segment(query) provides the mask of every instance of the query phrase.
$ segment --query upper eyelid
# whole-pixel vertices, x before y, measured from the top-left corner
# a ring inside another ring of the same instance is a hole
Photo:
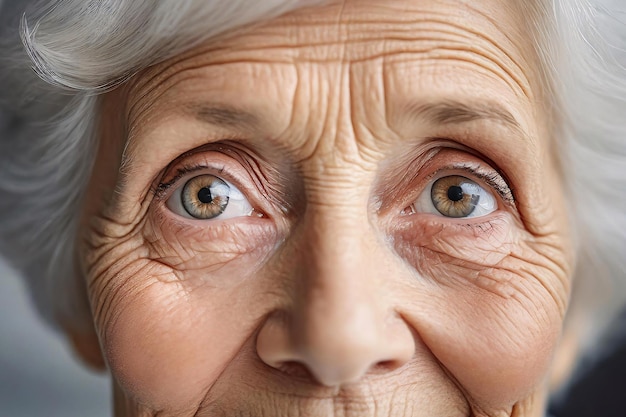
[[[198,170],[201,170],[203,167],[198,166],[197,169],[179,169],[176,175],[170,180],[164,183],[161,179],[154,189],[153,193],[156,199],[159,200],[165,199],[166,194],[168,190],[172,188],[172,186],[176,184],[180,179],[186,175]]]
[[[206,165],[199,164],[197,165],[184,165],[178,168],[176,173],[172,179],[166,182],[161,182],[156,186],[154,190],[154,194],[157,199],[164,199],[167,192],[170,189],[185,177],[196,172],[207,170],[215,169],[216,168]],[[223,175],[224,168],[223,166],[216,170],[216,174]]]
[[[469,165],[462,164],[447,167],[443,167],[435,171],[426,178],[426,182],[430,184],[436,180],[447,175],[453,175],[455,171],[461,171],[468,174],[484,183],[492,189],[496,191],[499,196],[507,203],[514,205],[516,201],[512,190],[509,184],[497,170],[490,168],[491,172],[496,175],[492,175],[479,169],[474,168]],[[442,173],[446,173],[446,175],[442,175]]]
[[[161,172],[151,188],[152,194],[158,199],[162,199],[170,188],[188,174],[205,169],[214,169],[217,174],[222,174],[226,167],[225,163],[217,162],[214,164],[197,164],[186,162],[190,159],[207,152],[220,152],[224,149],[230,149],[228,141],[235,140],[239,138],[233,137],[211,142],[193,149],[186,151],[171,161]],[[167,181],[163,181],[175,167],[178,167],[173,178]]]

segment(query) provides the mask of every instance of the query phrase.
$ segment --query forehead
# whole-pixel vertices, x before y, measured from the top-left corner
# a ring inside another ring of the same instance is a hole
[[[348,108],[352,118],[366,119],[366,123],[384,125],[402,133],[403,120],[413,113],[409,110],[450,99],[458,103],[483,102],[479,107],[497,107],[494,112],[507,115],[501,119],[513,119],[529,137],[538,136],[532,130],[537,121],[537,66],[529,36],[525,31],[527,17],[517,2],[498,0],[347,0],[299,10],[273,20],[239,30],[220,39],[216,39],[147,70],[129,84],[128,106],[132,136],[141,137],[141,129],[160,130],[169,119],[196,113],[213,114],[212,120],[230,121],[240,129],[252,124],[239,122],[255,120],[265,123],[266,136],[276,137],[294,127],[294,120],[312,129],[312,121],[326,120],[334,101],[337,109]],[[293,111],[307,107],[307,117],[294,118]],[[181,153],[202,143],[186,143],[177,150]],[[229,112],[232,107],[246,112]],[[293,145],[301,145],[290,135]],[[214,112],[215,107],[228,109]]]
[[[431,48],[440,48],[471,45],[486,52],[495,52],[499,49],[513,59],[522,59],[521,53],[528,36],[524,23],[527,12],[532,9],[531,0],[523,7],[510,0],[334,0],[315,7],[304,8],[275,19],[229,33],[218,42],[209,42],[204,51],[213,54],[216,61],[222,58],[224,53],[243,52],[260,49],[265,49],[267,60],[288,62],[299,61],[356,61],[375,58],[382,54],[416,52],[415,41],[420,41],[421,51],[426,52]],[[182,57],[198,57],[199,49]],[[334,47],[341,44],[340,50]]]

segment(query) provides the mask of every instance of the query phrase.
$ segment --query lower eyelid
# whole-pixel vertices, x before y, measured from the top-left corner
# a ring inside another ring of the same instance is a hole
[[[271,250],[278,240],[278,230],[272,222],[265,221],[252,217],[243,218],[243,221],[231,222],[216,221],[208,224],[200,220],[191,220],[173,216],[169,213],[164,212],[165,208],[161,205],[161,209],[157,209],[152,220],[153,227],[159,227],[159,239],[153,238],[147,239],[161,258],[165,257],[175,259],[182,254],[179,248],[181,244],[189,250],[189,254],[194,255],[204,254],[206,256],[192,256],[205,266],[209,266],[216,259],[210,255],[217,255],[220,262],[227,256],[234,254],[243,255],[258,256]]]
[[[462,239],[467,238],[474,239],[478,238],[483,239],[492,239],[495,234],[504,236],[513,226],[514,223],[512,214],[502,211],[496,211],[490,215],[468,219],[464,218],[447,218],[446,221],[441,221],[441,216],[436,217],[431,215],[417,216],[408,216],[401,218],[390,232],[400,240],[407,242],[413,245],[421,246],[434,239]]]
[[[181,234],[181,238],[190,238],[194,235],[194,239],[205,233],[216,233],[221,230],[225,234],[218,239],[226,238],[228,231],[232,231],[239,228],[256,227],[262,224],[270,225],[272,222],[262,215],[257,215],[242,216],[226,219],[222,219],[218,218],[210,220],[197,219],[192,217],[183,217],[173,212],[163,204],[158,204],[152,210],[153,221],[160,229],[170,231],[175,230]],[[256,213],[254,209],[252,213]]]

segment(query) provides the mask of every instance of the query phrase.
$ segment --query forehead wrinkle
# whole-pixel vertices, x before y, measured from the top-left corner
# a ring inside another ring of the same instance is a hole
[[[382,24],[363,23],[365,30],[354,26],[359,23],[353,23],[349,30],[339,31],[326,39],[309,35],[285,36],[275,43],[259,34],[249,35],[235,40],[237,44],[210,45],[200,55],[208,56],[208,61],[215,60],[221,63],[228,63],[240,61],[259,62],[275,62],[292,63],[294,59],[303,62],[321,62],[364,61],[387,54],[428,52],[438,48],[459,44],[458,50],[477,49],[476,39],[480,40],[512,62],[511,53],[501,48],[493,38],[468,28],[443,19],[430,19],[422,18],[408,27],[403,27],[392,21]],[[250,54],[257,54],[262,50],[265,55],[250,59]],[[309,36],[305,44],[299,40]],[[270,51],[277,52],[277,55],[265,54]],[[256,42],[261,37],[264,42]],[[492,53],[484,55],[493,56],[496,54]],[[302,32],[303,28],[297,28]],[[483,48],[484,52],[489,48]],[[521,68],[516,64],[516,68]]]
[[[453,56],[457,51],[466,54],[464,60],[478,65],[493,73],[511,85],[516,85],[530,98],[530,90],[519,66],[508,51],[499,47],[493,37],[480,33],[466,25],[461,25],[445,13],[421,12],[417,20],[409,13],[395,13],[392,20],[381,16],[365,12],[355,13],[343,10],[347,2],[341,2],[341,7],[336,13],[336,19],[320,16],[314,13],[289,15],[278,19],[279,23],[258,27],[251,33],[244,32],[235,37],[218,40],[178,58],[142,83],[144,87],[161,83],[168,77],[174,77],[182,71],[197,69],[205,66],[236,63],[249,63],[293,64],[298,62],[327,62],[335,60],[359,62],[394,55],[396,59],[405,53],[422,53],[427,55],[423,58],[441,58],[441,51],[447,50]],[[468,8],[491,22],[490,26],[509,39],[506,33],[499,30],[490,17],[478,10]],[[399,9],[392,4],[369,6],[376,10],[385,11]],[[476,38],[489,46],[477,52]],[[306,30],[314,30],[319,36],[306,36]],[[517,71],[512,71],[501,58],[513,64]],[[338,24],[345,25],[348,30],[338,30]],[[341,42],[341,48],[331,48]],[[444,46],[441,42],[453,45]],[[302,39],[308,40],[304,45]],[[319,52],[320,47],[326,51]]]
[[[509,51],[505,48],[499,47],[495,39],[486,33],[482,33],[475,30],[467,29],[475,36],[482,38],[505,56],[508,61],[518,70],[514,72],[505,65],[501,65],[502,70],[510,76],[516,83],[530,100],[533,100],[532,90],[528,72],[534,69],[530,64],[529,51],[517,42],[511,34],[512,28],[509,26],[509,31],[505,31],[498,29],[498,22],[492,17],[467,3],[467,7],[483,17],[487,21],[507,40],[512,48],[518,51],[518,59]],[[522,35],[518,31],[517,35]]]
[[[383,53],[422,51],[414,48],[415,43],[431,43],[425,50],[432,50],[435,43],[455,41],[464,45],[476,47],[476,38],[494,47],[513,63],[512,54],[498,46],[498,42],[489,34],[476,31],[471,23],[459,24],[459,16],[432,10],[410,10],[399,13],[400,8],[391,4],[366,6],[381,13],[360,10],[356,12],[346,6],[347,2],[341,2],[341,7],[335,6],[338,10],[332,12],[331,17],[307,9],[281,17],[268,24],[254,27],[252,31],[236,31],[233,36],[225,36],[206,43],[204,47],[177,58],[175,64],[202,56],[206,57],[206,65],[213,61],[221,63],[230,63],[239,61],[256,62],[277,62],[292,63],[296,59],[300,61],[323,62],[349,59],[357,61],[378,57]],[[479,10],[462,4],[482,21],[489,22],[489,28],[501,35],[508,41],[506,46],[515,47],[509,36],[494,23],[494,19]],[[372,48],[373,44],[396,45],[383,51],[378,48]],[[457,36],[467,32],[472,36]],[[455,2],[457,10],[461,3]],[[331,48],[340,44],[341,48]]]

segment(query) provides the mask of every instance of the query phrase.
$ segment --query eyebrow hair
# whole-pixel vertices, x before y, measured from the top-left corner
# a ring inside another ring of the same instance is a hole
[[[492,120],[503,123],[523,133],[523,130],[520,124],[512,114],[499,106],[486,102],[479,102],[468,104],[463,102],[447,100],[433,103],[416,103],[409,105],[408,111],[413,117],[420,118],[425,118],[439,124],[460,124],[470,122],[477,120]]]
[[[475,102],[469,103],[451,100],[436,102],[418,102],[408,105],[408,113],[416,118],[425,118],[438,124],[461,124],[479,120],[492,120],[505,124],[519,132],[523,136],[527,136],[520,124],[510,112],[500,106],[487,102]],[[245,110],[229,105],[214,103],[194,103],[186,106],[186,110],[199,120],[220,127],[253,130],[259,129],[260,121],[256,115]]]
[[[234,128],[250,130],[257,129],[260,123],[257,116],[245,110],[228,105],[213,103],[195,103],[185,106],[186,110],[198,120],[204,122],[221,127]]]

